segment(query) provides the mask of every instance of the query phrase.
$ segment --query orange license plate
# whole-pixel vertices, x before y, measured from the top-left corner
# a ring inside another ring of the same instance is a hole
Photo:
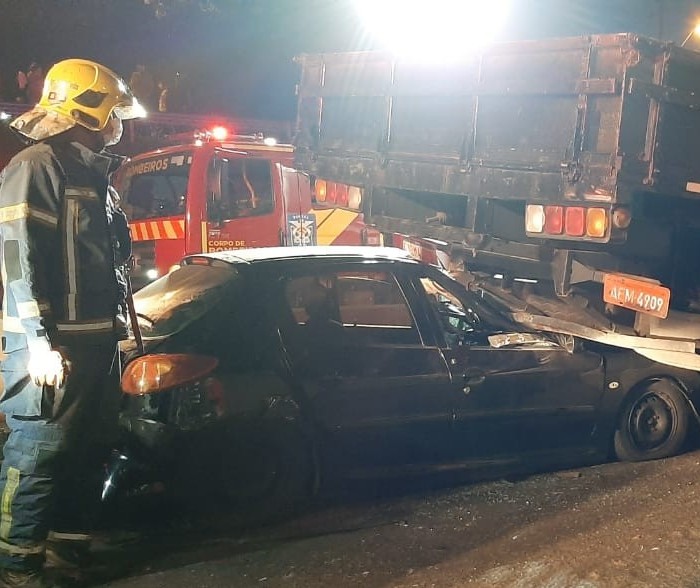
[[[670,296],[670,290],[664,286],[628,277],[612,274],[605,274],[603,286],[604,290],[603,295],[604,301],[613,304],[661,318],[666,318],[669,310]]]

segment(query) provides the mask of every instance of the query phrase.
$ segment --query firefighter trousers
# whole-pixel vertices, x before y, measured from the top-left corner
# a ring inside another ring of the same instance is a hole
[[[37,570],[42,566],[44,558],[44,544],[49,532],[66,537],[86,537],[92,529],[99,511],[102,469],[110,445],[116,438],[119,401],[119,359],[115,337],[110,337],[94,345],[60,349],[69,366],[65,382],[61,388],[45,387],[41,390],[41,414],[11,414],[6,417],[10,433],[3,450],[4,459],[0,471],[0,568],[27,571]],[[8,353],[1,364],[6,398],[37,394],[37,388],[31,381],[26,370],[29,351],[25,348]]]

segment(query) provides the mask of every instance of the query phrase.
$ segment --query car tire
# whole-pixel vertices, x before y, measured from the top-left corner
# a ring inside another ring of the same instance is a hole
[[[227,451],[222,451],[221,468],[221,490],[226,501],[232,506],[243,523],[266,523],[285,518],[299,511],[307,502],[311,495],[314,468],[310,444],[301,430],[297,426],[283,425],[277,427],[262,427],[251,434],[241,436],[240,431],[233,435]]]
[[[647,383],[631,392],[620,415],[617,429],[614,435],[614,451],[617,458],[622,461],[641,461],[665,458],[680,452],[687,438],[690,426],[690,409],[687,399],[676,383],[668,379],[661,379]]]

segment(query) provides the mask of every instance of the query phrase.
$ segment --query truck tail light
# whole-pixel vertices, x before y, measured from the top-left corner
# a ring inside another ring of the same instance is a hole
[[[606,234],[608,225],[607,218],[607,211],[603,208],[589,208],[587,212],[586,225],[586,232],[589,237],[600,238],[604,237]]]
[[[125,394],[138,395],[160,392],[186,385],[199,380],[213,371],[218,366],[218,359],[213,357],[190,354],[147,354],[132,361],[126,366],[121,379],[122,390]]]
[[[362,198],[360,188],[340,183],[332,182],[322,179],[316,179],[314,183],[314,200],[319,203],[336,204],[343,207],[351,207],[359,210]]]
[[[564,209],[560,206],[545,206],[545,218],[544,231],[545,233],[554,235],[563,233],[564,223]]]
[[[541,233],[544,231],[545,221],[545,215],[544,206],[540,205],[526,205],[526,216],[525,220],[526,228],[527,233]]]
[[[335,201],[339,206],[348,207],[348,197],[349,187],[344,184],[336,184],[335,189]]]
[[[602,239],[607,236],[610,223],[610,211],[601,207],[542,205],[530,204],[526,206],[525,225],[527,234],[538,234],[544,237],[554,237],[561,236],[565,238],[585,238]],[[629,226],[629,214],[625,209],[621,209],[616,221],[621,226],[625,223]]]
[[[317,179],[315,182],[315,198],[317,202],[326,202],[328,193],[327,195],[328,189],[327,183],[325,180]]]
[[[348,191],[348,207],[354,210],[361,210],[362,204],[362,191],[360,187],[354,186],[349,186]]]
[[[580,237],[584,235],[585,230],[586,218],[585,209],[581,207],[566,207],[566,217],[565,221],[566,229],[566,235],[573,237]]]

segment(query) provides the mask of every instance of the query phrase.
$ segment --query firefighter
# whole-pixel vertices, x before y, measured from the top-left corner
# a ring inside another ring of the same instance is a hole
[[[36,107],[14,120],[10,125],[33,144],[14,156],[0,176],[0,263],[4,288],[3,344],[5,356],[0,369],[5,387],[0,404],[10,430],[0,474],[0,586],[45,586],[65,573],[60,568],[80,569],[89,555],[90,530],[99,505],[100,461],[116,425],[119,397],[118,319],[124,291],[121,267],[130,251],[128,228],[108,179],[118,161],[103,149],[120,141],[123,120],[145,114],[126,84],[110,69],[88,60],[70,59],[59,62],[47,72],[43,93]]]

